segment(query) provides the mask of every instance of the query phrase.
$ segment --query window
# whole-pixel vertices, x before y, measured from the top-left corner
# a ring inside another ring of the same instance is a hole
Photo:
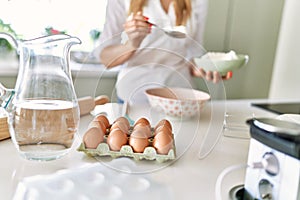
[[[106,0],[36,0],[1,0],[0,6],[1,8],[0,19],[11,26],[17,34],[21,35],[22,39],[31,39],[46,34],[46,27],[52,27],[57,30],[64,31],[69,35],[76,36],[82,40],[82,45],[78,45],[78,47],[73,47],[82,50],[90,50],[94,47],[93,42],[90,36],[90,31],[94,29],[102,31],[105,18]]]

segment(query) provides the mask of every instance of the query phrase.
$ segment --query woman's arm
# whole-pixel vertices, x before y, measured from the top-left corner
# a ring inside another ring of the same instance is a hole
[[[132,47],[127,43],[125,44],[113,45],[105,47],[102,51],[101,50],[100,57],[101,63],[105,65],[107,68],[111,68],[119,65],[129,60],[134,53],[136,49]]]

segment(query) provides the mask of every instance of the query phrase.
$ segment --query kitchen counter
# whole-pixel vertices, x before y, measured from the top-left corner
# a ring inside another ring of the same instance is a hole
[[[174,132],[176,149],[176,159],[171,162],[167,162],[159,164],[154,161],[132,161],[136,164],[139,174],[146,176],[168,188],[171,195],[169,199],[196,199],[215,200],[216,181],[225,168],[235,165],[244,165],[247,161],[249,142],[249,128],[244,124],[245,120],[254,115],[258,117],[274,117],[277,115],[251,106],[251,102],[257,102],[260,100],[231,100],[229,101],[209,101],[202,111],[200,117],[182,121],[169,119],[172,123]],[[51,174],[63,169],[71,169],[97,162],[105,166],[112,160],[106,157],[97,159],[87,156],[83,153],[76,150],[89,123],[94,116],[88,115],[81,118],[79,133],[72,150],[69,154],[62,158],[54,161],[43,162],[29,161],[20,158],[10,139],[0,142],[0,157],[1,161],[0,172],[0,185],[1,199],[6,200],[11,199],[15,192],[18,182],[25,177],[42,174]],[[233,187],[243,183],[245,174],[245,168],[241,168],[226,175],[222,181],[221,195],[224,200],[229,198],[229,190]],[[130,118],[137,119],[142,116],[149,118],[152,124],[161,119],[162,115],[152,110],[149,106],[143,105],[130,106]],[[245,127],[245,128],[230,132],[223,131],[223,124],[225,112],[240,120],[235,122]],[[109,119],[113,118],[111,114]]]

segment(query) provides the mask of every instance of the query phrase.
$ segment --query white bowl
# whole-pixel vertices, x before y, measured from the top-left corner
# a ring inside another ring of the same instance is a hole
[[[178,118],[189,118],[194,116],[199,113],[205,104],[205,102],[210,99],[210,95],[205,92],[197,90],[185,88],[152,88],[154,89],[149,89],[145,91],[146,94],[151,107],[160,112],[162,112],[168,116]]]
[[[218,71],[221,75],[225,75],[228,73],[227,72],[235,70],[243,66],[247,63],[249,59],[248,55],[236,54],[238,55],[230,56],[226,56],[233,53],[231,52],[227,53],[215,52],[216,53],[211,52],[207,54],[208,56],[205,55],[200,58],[195,58],[194,60],[197,66],[197,67],[202,68],[206,71]]]

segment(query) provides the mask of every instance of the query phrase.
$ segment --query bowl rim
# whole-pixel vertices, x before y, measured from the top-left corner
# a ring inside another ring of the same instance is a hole
[[[208,58],[196,57],[195,60],[198,61],[196,60],[201,61],[201,60],[204,61],[219,62],[226,62],[241,61],[245,61],[243,60],[247,61],[249,60],[249,56],[246,54],[236,54],[237,58],[233,59],[216,59]]]
[[[211,97],[208,93],[197,89],[190,88],[172,87],[153,87],[155,88],[150,88],[145,90],[145,94],[148,96],[164,99],[168,100],[181,101],[206,101],[210,99]],[[175,98],[159,96],[154,94],[151,94],[150,91],[161,90],[165,90],[167,89],[172,91],[170,92],[181,90],[186,90],[184,91],[190,90],[194,92],[201,93],[203,95],[204,93],[204,97],[202,98],[197,99],[185,98]]]

